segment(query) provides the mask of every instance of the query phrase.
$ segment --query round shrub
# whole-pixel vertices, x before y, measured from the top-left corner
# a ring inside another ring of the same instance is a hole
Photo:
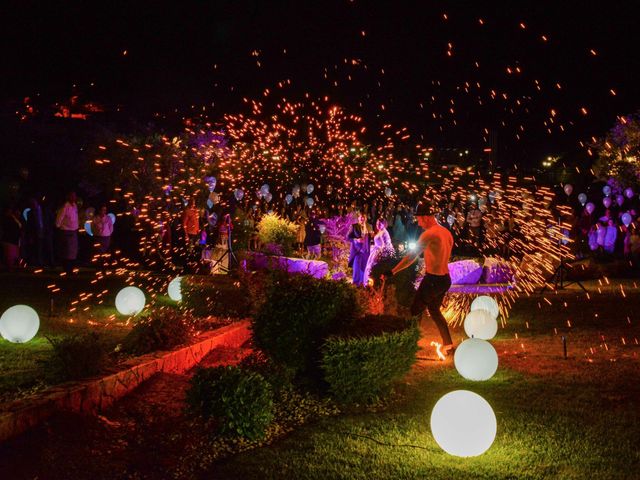
[[[183,277],[181,285],[183,300],[180,306],[196,316],[207,316],[241,318],[246,318],[251,314],[252,308],[251,298],[246,283],[235,277],[227,275],[204,276],[188,275]]]
[[[264,438],[265,431],[273,418],[273,395],[269,383],[258,373],[233,366],[219,367],[199,369],[192,378],[186,396],[186,401],[189,411],[202,416],[207,419],[212,418],[217,422],[220,433],[231,436],[239,436],[251,439]]]
[[[328,339],[322,347],[322,369],[331,394],[339,401],[345,403],[366,403],[374,401],[389,392],[393,383],[401,378],[408,372],[415,361],[420,333],[416,322],[388,315],[369,315],[360,319],[351,327]]]
[[[307,275],[291,275],[277,272],[272,275],[270,281],[265,282],[264,299],[252,321],[253,338],[255,345],[277,362],[281,363],[296,373],[311,376],[319,371],[320,349],[326,338],[353,322],[359,311],[355,288],[351,284],[329,280],[319,280]]]
[[[298,227],[295,223],[289,221],[275,214],[266,214],[261,219],[257,226],[259,239],[263,245],[275,245],[280,246],[284,255],[290,255],[293,245],[295,241]]]
[[[66,380],[73,380],[93,376],[101,373],[108,360],[108,348],[100,335],[95,332],[72,335],[59,338],[47,338],[53,347],[53,354],[46,364],[47,370],[57,377]]]
[[[169,350],[179,345],[187,343],[193,334],[193,319],[188,315],[183,312],[179,312],[172,309],[163,309],[152,312],[148,317],[142,318],[137,322],[123,341],[123,350],[129,353],[140,355],[159,350]]]

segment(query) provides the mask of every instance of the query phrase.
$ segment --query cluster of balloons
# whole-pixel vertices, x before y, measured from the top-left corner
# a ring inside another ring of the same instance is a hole
[[[438,445],[449,454],[461,457],[477,456],[485,452],[493,443],[497,430],[497,422],[493,410],[487,401],[476,393],[465,390],[457,390],[447,394],[438,400],[431,414],[431,430]],[[479,296],[472,302],[471,309],[464,322],[465,331],[470,338],[462,342],[456,350],[454,357],[454,363],[457,370],[464,378],[476,381],[487,380],[493,376],[498,367],[498,357],[494,348],[487,340],[493,338],[497,332],[497,320],[499,309],[496,300],[488,296]]]

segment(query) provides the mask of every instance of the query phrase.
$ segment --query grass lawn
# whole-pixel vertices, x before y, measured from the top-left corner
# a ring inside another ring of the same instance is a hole
[[[456,373],[451,361],[435,362],[428,342],[436,337],[434,328],[426,321],[419,362],[399,391],[399,399],[383,411],[347,414],[308,425],[274,445],[238,455],[216,466],[207,478],[260,479],[264,478],[329,479],[449,479],[453,478],[520,479],[570,478],[611,479],[640,478],[640,365],[638,339],[640,332],[637,307],[640,303],[640,290],[631,282],[609,285],[605,282],[589,282],[589,299],[576,289],[523,298],[518,301],[506,326],[492,342],[498,351],[500,363],[497,374],[487,382],[467,382]],[[492,447],[482,456],[465,459],[449,456],[440,449],[431,436],[429,421],[432,408],[442,395],[456,389],[469,389],[481,395],[493,406],[498,422],[498,434]],[[561,338],[567,337],[569,358],[563,359]],[[459,328],[453,333],[457,343],[462,339],[463,331]]]
[[[51,357],[52,347],[46,337],[58,337],[95,331],[99,333],[107,344],[115,346],[130,330],[130,319],[117,314],[114,304],[115,296],[120,288],[126,285],[126,280],[121,277],[112,277],[93,284],[96,275],[92,272],[84,272],[74,277],[66,279],[55,273],[36,274],[25,272],[9,274],[0,274],[3,293],[0,299],[0,313],[15,304],[27,304],[38,312],[40,319],[40,328],[36,337],[26,344],[14,344],[0,338],[0,404],[29,394],[42,389],[57,381],[48,374],[43,364]],[[168,303],[166,298],[157,298],[156,304]]]

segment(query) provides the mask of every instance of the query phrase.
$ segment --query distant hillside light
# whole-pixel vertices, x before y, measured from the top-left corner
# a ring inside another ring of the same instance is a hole
[[[178,276],[171,281],[168,286],[168,294],[171,300],[178,302],[182,301],[181,285],[182,277]]]
[[[38,332],[40,323],[38,313],[32,308],[25,305],[15,305],[6,310],[0,318],[0,335],[6,340],[13,343],[25,343],[31,340]]]
[[[117,311],[123,315],[136,315],[144,309],[146,301],[145,294],[138,288],[133,286],[129,286],[124,288],[117,294],[115,302]]]
[[[442,449],[451,455],[462,457],[471,457],[480,455],[489,449],[493,442],[497,431],[497,424],[495,415],[492,408],[486,400],[479,395],[466,390],[457,390],[444,395],[436,404],[431,415],[431,430],[435,440]]]
[[[489,380],[496,372],[498,365],[498,356],[496,351],[492,345],[485,340],[475,338],[471,338],[462,342],[455,351],[454,358],[454,364],[459,374],[467,380],[478,381],[482,381]]]
[[[484,295],[476,298],[473,301],[470,308],[471,311],[478,310],[485,310],[491,313],[492,316],[497,319],[499,315],[499,307],[495,299],[489,296]]]

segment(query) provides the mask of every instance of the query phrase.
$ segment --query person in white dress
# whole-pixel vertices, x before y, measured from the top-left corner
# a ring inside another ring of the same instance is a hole
[[[387,230],[387,221],[381,218],[376,223],[376,233],[373,239],[373,245],[371,248],[369,257],[365,268],[363,285],[367,285],[373,267],[379,262],[383,255],[392,255],[394,252],[394,248],[389,234]]]

